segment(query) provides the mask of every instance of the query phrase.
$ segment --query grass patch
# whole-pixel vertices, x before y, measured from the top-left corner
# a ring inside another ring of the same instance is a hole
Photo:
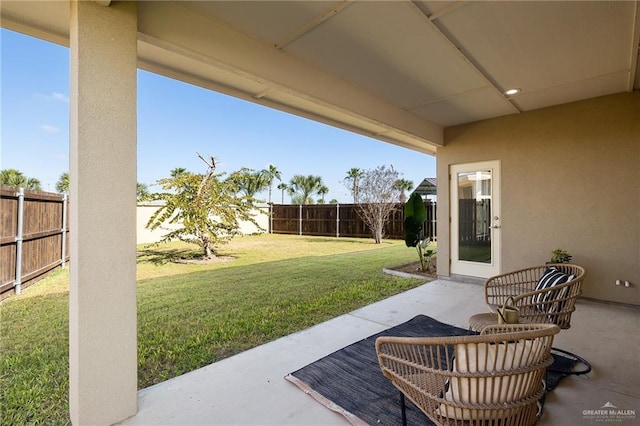
[[[371,240],[271,235],[236,238],[220,252],[234,260],[204,264],[178,264],[171,261],[172,257],[192,258],[198,252],[186,245],[175,243],[153,247],[139,247],[138,266],[138,363],[139,388],[144,388],[334,317],[419,285],[421,281],[395,278],[383,274],[380,269],[411,261],[415,254],[400,241],[386,241],[381,245],[374,245]],[[68,270],[52,274],[20,295],[0,304],[0,423],[5,424],[68,424]]]
[[[48,296],[35,296],[28,299],[4,301],[0,306],[0,423],[4,425],[31,424],[63,424],[68,423],[68,295],[63,293],[53,293]]]

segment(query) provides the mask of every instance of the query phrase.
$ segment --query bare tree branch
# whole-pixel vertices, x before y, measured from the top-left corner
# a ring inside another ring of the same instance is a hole
[[[396,209],[397,190],[395,184],[400,175],[392,166],[378,166],[377,168],[364,171],[359,182],[359,197],[358,212],[363,221],[368,225],[373,235],[376,244],[380,244],[384,236],[384,228],[390,216]]]

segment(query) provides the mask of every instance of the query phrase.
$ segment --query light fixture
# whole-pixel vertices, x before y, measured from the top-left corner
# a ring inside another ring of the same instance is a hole
[[[511,88],[513,89],[509,89],[504,92],[505,95],[510,96],[517,94],[522,90],[518,88]]]

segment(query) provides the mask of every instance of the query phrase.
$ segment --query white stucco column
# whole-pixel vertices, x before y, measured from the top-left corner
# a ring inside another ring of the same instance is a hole
[[[115,2],[106,7],[95,2],[71,0],[70,48],[70,251],[71,255],[69,309],[70,335],[70,412],[73,424],[78,425],[115,423],[136,413],[137,407],[136,236],[136,167],[137,11],[135,2]]]

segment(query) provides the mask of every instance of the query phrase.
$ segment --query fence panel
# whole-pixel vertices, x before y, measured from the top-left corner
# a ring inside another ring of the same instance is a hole
[[[287,205],[273,204],[272,209],[273,219],[271,233],[325,236],[353,237],[368,238],[372,236],[368,226],[362,219],[358,211],[358,204],[341,204],[299,205]],[[391,215],[385,227],[385,238],[394,239],[404,239],[404,205],[399,203]],[[425,235],[435,239],[435,232],[436,204],[427,200],[424,205],[427,209],[427,220],[425,224]]]
[[[367,225],[361,218],[357,211],[357,205],[353,204],[343,204],[339,206],[340,212],[340,223],[339,236],[346,237],[360,237],[364,238],[371,237],[371,233]]]
[[[272,223],[273,230],[278,229],[275,233],[288,234],[299,234],[299,215],[300,207],[297,205],[272,205],[272,214],[273,218]]]
[[[335,236],[337,231],[337,210],[336,205],[302,205],[302,235]]]
[[[12,194],[12,197],[5,196],[5,187],[2,187],[0,194],[0,257],[0,294],[13,289],[13,281],[15,277],[16,253],[15,237],[17,234],[17,221],[18,199],[15,195],[15,191],[10,191],[6,188],[7,194]]]
[[[0,190],[0,223],[2,228],[0,232],[0,299],[29,286],[33,279],[65,263],[69,258],[68,242],[68,215],[66,211],[67,199],[64,195],[29,191],[22,191],[17,188],[2,186]]]

